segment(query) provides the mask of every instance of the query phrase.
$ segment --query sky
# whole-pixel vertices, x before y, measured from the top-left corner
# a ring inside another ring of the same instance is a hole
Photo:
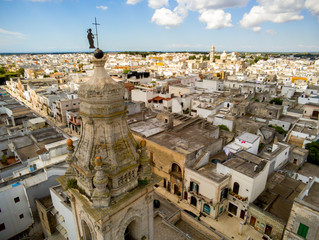
[[[0,53],[9,52],[54,52],[77,51],[90,51],[87,36],[87,29],[91,28],[95,31],[93,23],[96,16],[99,24],[98,28],[100,48],[105,52],[110,51],[209,51],[210,47],[214,44],[216,51],[279,52],[319,52],[319,0],[0,0]]]

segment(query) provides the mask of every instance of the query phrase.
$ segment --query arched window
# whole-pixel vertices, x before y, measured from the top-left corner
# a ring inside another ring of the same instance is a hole
[[[194,182],[190,182],[190,189],[188,190],[193,191],[195,191],[193,192],[199,193],[199,185],[198,184]]]
[[[204,204],[203,207],[203,212],[206,212],[204,213],[210,214],[210,210],[211,210],[210,206],[208,204]]]
[[[196,207],[197,205],[197,200],[193,195],[191,198],[191,202],[190,203]]]
[[[171,171],[174,172],[181,173],[181,168],[175,163],[173,163],[172,166]]]
[[[91,240],[93,239],[91,233],[90,229],[86,222],[83,220],[82,221],[82,225],[83,235],[83,239],[86,240]]]
[[[130,240],[137,239],[138,237],[138,228],[137,223],[134,219],[127,227],[125,230],[124,235],[124,240]]]
[[[233,192],[236,194],[240,193],[239,192],[239,183],[235,182],[234,181],[233,188]]]

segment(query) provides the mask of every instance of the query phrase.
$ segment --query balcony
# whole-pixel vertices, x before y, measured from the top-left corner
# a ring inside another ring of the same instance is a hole
[[[231,191],[233,190],[229,190],[228,195],[228,199],[234,201],[234,202],[239,200],[240,201],[243,203],[248,203],[248,197],[243,197],[238,194],[237,194],[233,192]]]

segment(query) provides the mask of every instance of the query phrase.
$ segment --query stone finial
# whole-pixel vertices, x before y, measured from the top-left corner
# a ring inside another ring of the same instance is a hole
[[[69,165],[67,171],[66,169],[65,176],[68,178],[74,178],[75,174],[75,172],[72,166],[71,165],[73,161],[73,158],[74,148],[72,139],[68,138],[66,142],[67,146],[68,154],[66,158],[66,161],[68,164]]]
[[[68,147],[73,146],[73,140],[69,138],[68,138],[66,142],[67,146],[70,146]]]
[[[96,172],[94,177],[93,179],[94,189],[92,197],[93,203],[93,207],[99,208],[100,207],[107,207],[109,206],[110,198],[110,193],[108,187],[107,188],[108,182],[108,178],[105,173],[102,167],[103,163],[100,157],[99,156],[95,158],[95,168]]]

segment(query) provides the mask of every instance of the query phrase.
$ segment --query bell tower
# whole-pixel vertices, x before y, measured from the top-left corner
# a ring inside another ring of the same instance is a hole
[[[79,142],[75,149],[71,140],[67,141],[69,153],[67,159],[69,166],[64,176],[57,178],[61,185],[65,188],[70,199],[79,239],[89,240],[112,239],[116,240],[133,239],[153,239],[153,186],[158,177],[153,176],[146,152],[146,141],[137,144],[127,125],[125,104],[123,99],[124,93],[124,87],[112,79],[104,69],[105,61],[103,50],[95,49],[93,63],[95,67],[93,75],[89,81],[81,86],[78,92],[80,103],[80,114],[82,125]]]
[[[215,54],[215,47],[213,44],[210,49],[210,61],[211,63],[215,62],[215,58],[214,60]]]

